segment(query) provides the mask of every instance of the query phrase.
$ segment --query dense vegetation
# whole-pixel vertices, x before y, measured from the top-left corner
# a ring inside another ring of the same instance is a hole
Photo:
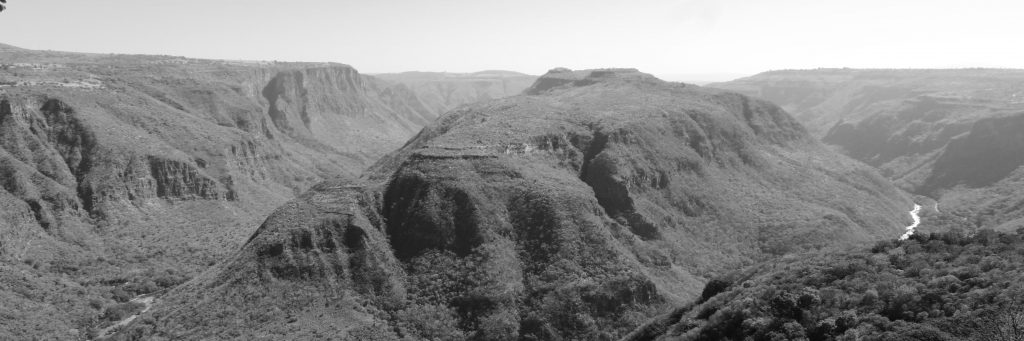
[[[957,232],[916,235],[905,241],[883,241],[868,249],[795,256],[711,281],[704,292],[704,302],[685,307],[637,331],[632,339],[727,340],[1017,340],[1024,338],[1024,329],[1020,328],[1024,309],[1020,309],[1024,294],[1024,229],[1013,234],[983,230],[970,236]]]

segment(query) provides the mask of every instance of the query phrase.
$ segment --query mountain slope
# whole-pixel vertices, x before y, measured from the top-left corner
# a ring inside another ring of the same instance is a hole
[[[713,86],[765,98],[785,108],[827,144],[835,146],[848,155],[876,167],[901,187],[913,193],[933,197],[946,209],[929,211],[937,221],[925,225],[945,224],[944,221],[974,220],[981,227],[1003,226],[1023,214],[1013,203],[1023,198],[1002,185],[1014,182],[1011,178],[1021,166],[1022,139],[1018,129],[1024,113],[1024,71],[997,69],[919,70],[884,70],[820,69],[769,72]]]
[[[854,243],[896,236],[907,221],[910,201],[868,167],[825,150],[779,107],[736,94],[663,81],[631,69],[573,71],[557,69],[540,78],[524,95],[461,107],[424,129],[401,149],[378,162],[358,181],[325,181],[272,214],[236,255],[194,280],[169,292],[155,308],[118,337],[127,339],[228,338],[309,339],[326,338],[373,339],[610,339],[623,335],[665,306],[696,297],[706,278],[763,257],[822,246]]]
[[[63,338],[70,334],[86,336],[102,316],[134,296],[169,288],[197,274],[239,247],[271,210],[326,178],[351,178],[384,154],[394,149],[437,116],[405,86],[362,75],[347,65],[335,64],[242,62],[201,60],[163,56],[126,56],[6,49],[0,52],[0,204],[3,208],[0,231],[0,294],[10,294],[27,303],[0,307],[0,313],[13,318],[0,320],[0,339]],[[65,314],[33,315],[42,306]],[[41,328],[13,328],[33,319]],[[4,334],[17,329],[29,334]]]

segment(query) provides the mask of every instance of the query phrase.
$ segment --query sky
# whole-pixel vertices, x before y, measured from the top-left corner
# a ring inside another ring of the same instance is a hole
[[[669,80],[723,80],[770,70],[828,67],[878,68],[939,68],[984,67],[1024,68],[1024,1],[1016,0],[572,0],[273,0],[8,0],[8,9],[0,14],[0,42],[25,48],[82,52],[176,55],[199,58],[296,61],[329,61],[350,64],[364,73],[415,71],[469,72],[496,69],[542,74],[555,66],[572,68],[633,67]]]

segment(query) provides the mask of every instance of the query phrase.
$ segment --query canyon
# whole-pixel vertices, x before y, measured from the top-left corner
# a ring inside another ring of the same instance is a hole
[[[616,339],[664,322],[665,311],[686,311],[721,280],[762,264],[904,237],[902,243],[920,242],[920,231],[961,224],[1009,229],[1020,219],[1018,119],[1012,93],[1014,74],[979,72],[954,88],[940,71],[910,73],[900,82],[879,71],[828,70],[775,72],[706,87],[664,81],[634,69],[551,70],[540,78],[512,72],[363,74],[344,64],[206,60],[166,56],[106,55],[27,50],[0,45],[0,215],[0,295],[4,337],[140,340],[185,339]],[[980,91],[993,83],[1006,89]]]
[[[927,210],[925,228],[960,228],[965,220],[969,229],[992,228],[1008,231],[1020,226],[1023,193],[1017,190],[1021,175],[1023,137],[1018,133],[1024,118],[1024,71],[1008,69],[976,69],[929,69],[840,69],[790,70],[772,71],[733,81],[709,85],[764,98],[783,107],[826,144],[845,154],[875,167],[901,188],[944,207],[945,211]]]
[[[117,335],[125,339],[311,339],[331,337],[356,340],[431,339],[613,339],[629,332],[663,310],[698,296],[707,279],[729,269],[794,252],[894,238],[906,227],[911,200],[869,167],[825,149],[785,112],[770,103],[733,93],[664,81],[632,69],[567,70],[554,68],[521,95],[459,107],[430,124],[396,152],[387,155],[357,178],[324,181],[275,211],[235,254],[189,282],[168,291],[152,309]]]

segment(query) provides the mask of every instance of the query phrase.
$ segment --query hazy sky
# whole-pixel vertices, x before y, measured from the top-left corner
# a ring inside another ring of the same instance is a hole
[[[667,78],[708,74],[751,74],[772,69],[830,67],[1001,67],[1024,68],[1024,1],[1018,0],[673,0],[567,0],[292,0],[284,1],[238,0],[8,0],[8,10],[0,13],[0,42],[32,49],[180,55],[205,58],[343,62],[367,73],[419,70],[461,72],[502,69],[538,74],[558,65],[571,68],[632,67]]]

